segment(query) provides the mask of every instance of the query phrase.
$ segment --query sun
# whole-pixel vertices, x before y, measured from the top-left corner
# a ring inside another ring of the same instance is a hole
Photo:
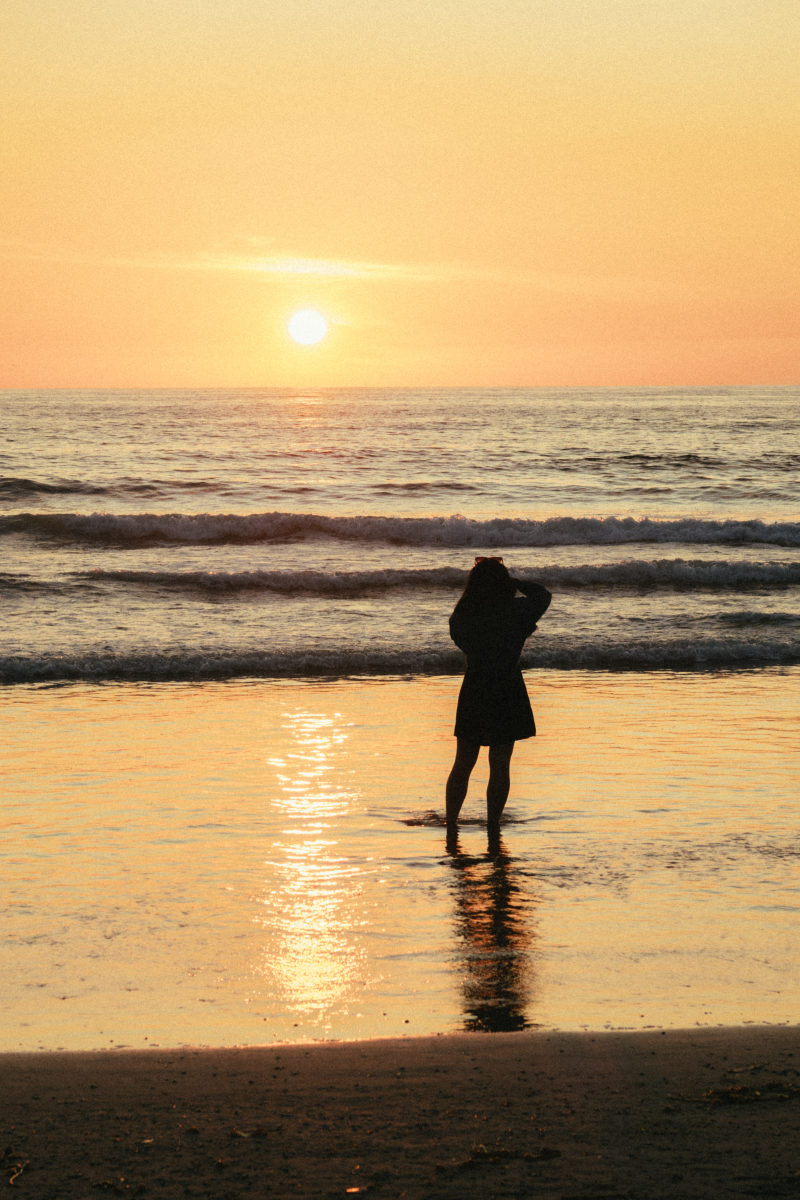
[[[289,334],[296,343],[307,346],[319,343],[326,335],[328,331],[328,323],[321,313],[314,309],[304,309],[296,312],[292,315],[288,323]]]

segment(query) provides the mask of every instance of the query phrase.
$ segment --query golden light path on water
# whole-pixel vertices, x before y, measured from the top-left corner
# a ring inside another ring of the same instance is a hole
[[[486,765],[478,766],[458,838],[447,843],[440,821],[458,679],[94,686],[6,689],[2,696],[7,738],[0,870],[5,886],[5,937],[1,945],[5,1049],[238,1044],[530,1027],[592,1029],[799,1020],[798,840],[797,670],[707,676],[532,672],[529,679],[541,735],[515,752],[509,821],[494,847],[480,823]]]
[[[353,896],[358,894],[360,878],[369,865],[356,863],[338,851],[337,824],[352,808],[358,797],[352,792],[337,786],[333,752],[344,750],[347,736],[340,724],[340,715],[299,710],[286,715],[282,728],[291,745],[284,757],[272,757],[267,762],[275,770],[280,789],[274,800],[276,813],[285,818],[285,825],[275,846],[275,855],[268,863],[270,880],[259,900],[266,912],[260,919],[277,937],[277,945],[264,953],[259,968],[268,984],[285,995],[290,1007],[300,1013],[322,1012],[349,996],[359,975],[363,977],[365,952],[353,935]]]

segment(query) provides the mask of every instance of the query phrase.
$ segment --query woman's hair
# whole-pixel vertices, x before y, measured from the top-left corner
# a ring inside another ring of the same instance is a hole
[[[516,588],[507,569],[499,559],[485,558],[477,561],[469,574],[464,591],[456,607],[457,609],[486,610],[506,606],[513,598]]]

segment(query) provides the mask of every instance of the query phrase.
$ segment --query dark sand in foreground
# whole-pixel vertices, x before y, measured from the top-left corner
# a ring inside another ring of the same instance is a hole
[[[47,1200],[113,1196],[234,1198],[245,1197],[539,1197],[587,1200],[596,1198],[795,1197],[800,1195],[800,1032],[796,1026],[601,1034],[519,1033],[216,1051],[202,1050],[1,1055],[3,1180],[11,1195]]]

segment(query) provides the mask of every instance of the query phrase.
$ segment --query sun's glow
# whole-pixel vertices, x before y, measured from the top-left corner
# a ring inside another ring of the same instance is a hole
[[[326,335],[328,331],[328,323],[321,313],[314,309],[304,309],[295,312],[289,320],[288,327],[290,335],[295,342],[302,345],[313,345],[319,343]]]

